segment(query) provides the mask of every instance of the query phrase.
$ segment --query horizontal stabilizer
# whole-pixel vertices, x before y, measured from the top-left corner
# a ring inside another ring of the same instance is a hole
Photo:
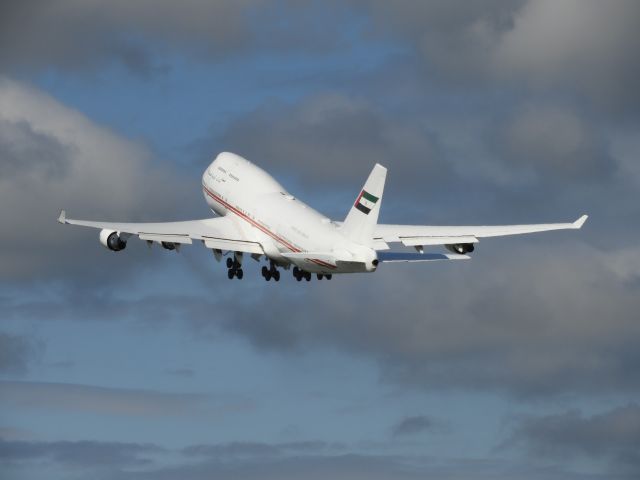
[[[427,253],[419,254],[421,253],[398,252],[378,252],[378,259],[381,263],[398,262],[420,262],[446,260],[464,260],[472,258],[467,255],[433,253]]]

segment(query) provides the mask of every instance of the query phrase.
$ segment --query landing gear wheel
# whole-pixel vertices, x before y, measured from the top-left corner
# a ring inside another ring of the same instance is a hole
[[[299,272],[298,274],[294,274],[294,276],[296,280],[296,281],[300,282],[302,280],[302,276]]]
[[[323,274],[319,273],[317,275],[317,279],[320,280],[324,279],[323,278]]]
[[[261,272],[263,277],[266,279],[269,272],[268,268],[266,266],[262,266]]]
[[[228,272],[228,279],[232,280],[235,275],[235,271],[231,269],[229,269]]]
[[[234,263],[233,259],[229,258],[227,258],[226,263],[226,265],[228,269],[232,269]]]
[[[332,274],[326,274],[325,276],[327,280],[331,280],[332,278]]]
[[[238,269],[236,272],[236,276],[240,281],[243,277],[243,271],[242,269]]]
[[[311,273],[306,271],[304,276],[307,282],[309,282],[311,279]]]
[[[276,270],[273,275],[273,277],[277,283],[278,282],[280,281],[280,272]]]

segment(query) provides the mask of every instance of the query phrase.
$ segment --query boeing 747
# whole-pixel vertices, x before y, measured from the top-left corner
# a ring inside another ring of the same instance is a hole
[[[203,174],[202,189],[207,205],[218,217],[199,220],[158,223],[123,223],[67,219],[64,209],[57,220],[61,223],[100,229],[99,240],[103,246],[114,252],[124,250],[130,237],[135,236],[151,245],[155,243],[169,250],[179,250],[182,245],[200,241],[220,261],[225,255],[228,278],[243,279],[243,259],[247,255],[258,261],[265,257],[267,263],[260,269],[265,280],[280,280],[280,269],[291,270],[296,280],[310,280],[313,273],[319,279],[331,279],[333,274],[372,272],[383,262],[418,262],[467,259],[480,239],[492,237],[565,229],[580,229],[587,218],[586,214],[571,223],[489,226],[430,226],[378,224],[387,169],[377,163],[343,222],[332,221],[290,194],[271,176],[256,165],[233,153],[223,152],[216,157]],[[390,252],[389,243],[415,248],[415,252]],[[425,253],[425,247],[444,246],[449,253]]]

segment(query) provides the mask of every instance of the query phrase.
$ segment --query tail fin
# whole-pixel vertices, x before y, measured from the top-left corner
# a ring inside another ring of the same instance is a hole
[[[342,226],[342,232],[349,239],[357,243],[370,246],[373,240],[373,232],[378,220],[380,208],[386,177],[387,169],[376,163],[364,186],[347,216]]]

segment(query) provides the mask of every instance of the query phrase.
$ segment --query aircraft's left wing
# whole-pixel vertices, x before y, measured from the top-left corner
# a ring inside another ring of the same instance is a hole
[[[379,224],[375,226],[373,243],[376,250],[385,250],[389,248],[387,243],[401,243],[407,246],[414,246],[471,244],[478,242],[480,238],[522,234],[565,229],[580,229],[587,219],[588,215],[584,215],[572,223],[557,223],[522,225],[474,226],[424,226]]]
[[[148,223],[129,223],[90,221],[70,219],[66,217],[66,212],[62,210],[58,219],[58,223],[82,226],[116,232],[125,240],[132,235],[136,235],[142,240],[173,245],[192,244],[192,240],[201,240],[207,248],[228,251],[236,251],[254,254],[264,254],[262,247],[259,243],[247,237],[233,220],[228,217],[221,217],[197,220],[174,222]]]

